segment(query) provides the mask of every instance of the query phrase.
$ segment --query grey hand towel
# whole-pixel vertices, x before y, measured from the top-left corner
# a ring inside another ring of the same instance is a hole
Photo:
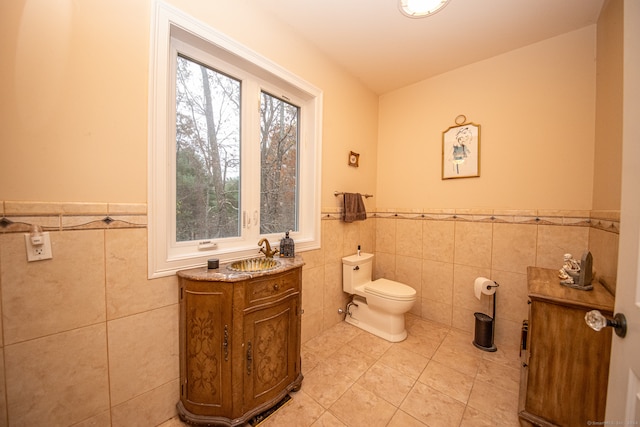
[[[361,193],[344,193],[344,222],[351,222],[359,220],[365,220],[367,216],[366,211],[362,197]]]

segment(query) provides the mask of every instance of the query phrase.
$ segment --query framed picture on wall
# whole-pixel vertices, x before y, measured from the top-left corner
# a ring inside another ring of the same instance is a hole
[[[465,123],[467,117],[459,116],[456,120],[456,126],[449,127],[443,134],[442,151],[442,180],[446,179],[476,177],[480,177],[480,125],[472,123]]]

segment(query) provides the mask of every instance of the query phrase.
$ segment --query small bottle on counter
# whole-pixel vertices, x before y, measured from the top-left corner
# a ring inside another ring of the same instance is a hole
[[[291,258],[295,256],[295,244],[292,238],[289,237],[290,231],[287,231],[284,238],[281,239],[279,252],[281,257]]]

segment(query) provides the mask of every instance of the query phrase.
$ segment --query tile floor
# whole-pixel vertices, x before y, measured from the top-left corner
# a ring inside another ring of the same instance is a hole
[[[305,343],[302,348],[302,363],[304,378],[300,392],[291,393],[292,400],[259,427],[293,426],[298,427],[420,427],[519,426],[517,414],[519,377],[518,343],[509,347],[497,343],[498,351],[493,353],[480,350],[472,345],[473,335],[413,316],[407,319],[408,338],[401,343],[391,343],[343,322]],[[185,425],[176,418],[163,423],[160,427],[181,427]]]

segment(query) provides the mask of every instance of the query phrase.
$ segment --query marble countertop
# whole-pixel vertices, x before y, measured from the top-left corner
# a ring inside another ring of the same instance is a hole
[[[218,269],[208,269],[206,266],[183,270],[177,272],[178,276],[184,278],[197,281],[211,281],[236,282],[246,280],[257,277],[272,275],[284,272],[301,267],[305,264],[301,255],[297,255],[293,258],[287,258],[273,257],[281,264],[275,268],[266,271],[248,272],[244,272],[234,271],[228,268],[231,262],[220,265]]]

